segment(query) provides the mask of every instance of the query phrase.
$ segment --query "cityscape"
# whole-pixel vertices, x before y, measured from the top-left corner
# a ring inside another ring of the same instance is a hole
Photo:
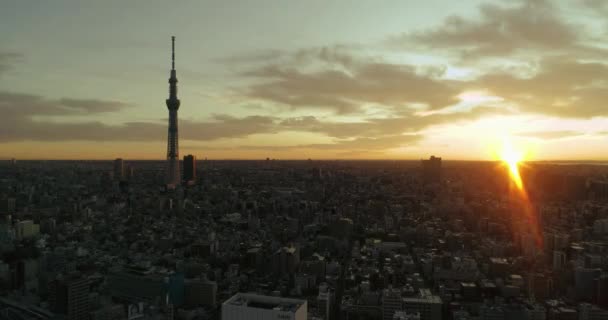
[[[470,13],[446,14],[443,27],[414,35],[418,42],[430,37],[455,49],[462,42],[466,57],[439,70],[415,71],[395,62],[364,62],[339,50],[362,50],[353,44],[316,50],[311,68],[330,61],[336,69],[303,71],[311,51],[298,51],[283,68],[284,53],[268,52],[217,59],[231,68],[245,60],[272,64],[240,73],[264,82],[230,81],[231,94],[218,98],[193,67],[192,37],[152,34],[164,49],[158,54],[155,45],[132,44],[136,52],[123,67],[157,57],[168,82],[127,70],[109,78],[112,82],[141,77],[142,87],[149,81],[164,83],[163,89],[144,93],[141,98],[158,97],[152,113],[119,113],[130,107],[118,97],[128,91],[137,94],[137,82],[122,90],[107,88],[86,75],[65,86],[59,97],[17,93],[0,80],[0,109],[6,116],[0,126],[0,320],[364,320],[608,320],[608,116],[605,105],[608,97],[608,49],[591,41],[608,38],[588,23],[589,38],[577,38],[575,30],[592,15],[608,16],[608,1],[582,1],[580,7],[558,1],[522,0],[509,4],[475,1],[442,8]],[[70,38],[82,32],[62,24],[75,5],[64,0],[62,10],[47,11],[9,1],[19,21],[30,13],[43,21],[49,16]],[[0,79],[31,80],[32,91],[48,69],[42,69],[39,77],[17,71],[16,54],[0,45]],[[319,22],[325,14],[336,18],[347,3],[352,5],[351,14],[369,15],[356,1],[340,2],[337,8],[313,0],[291,18],[298,22],[319,5]],[[226,6],[253,13],[234,13],[275,30],[262,37],[278,36],[282,31],[255,5],[228,1]],[[150,8],[174,7],[152,1],[148,10],[127,3],[128,25],[145,24]],[[282,110],[265,105],[247,105],[250,115],[230,115],[230,106],[244,97],[253,100],[286,105]],[[122,11],[111,5],[82,5],[82,15],[112,17]],[[178,12],[195,11],[200,4],[219,16],[206,26],[228,23],[210,2],[184,1]],[[543,60],[535,74],[517,77],[503,72],[520,72],[516,64],[536,56]],[[417,7],[413,0],[397,5],[430,15],[439,1]],[[227,104],[210,111],[191,99],[197,95]],[[78,88],[85,97],[88,88],[104,91],[106,100],[77,96]],[[112,56],[108,61],[122,60],[109,44],[101,55]],[[479,62],[471,76],[449,78]],[[202,26],[201,21],[175,21],[177,26]],[[306,141],[321,133],[331,138],[330,142]],[[201,94],[189,80],[210,91]],[[15,27],[14,34],[33,35]],[[245,19],[236,24],[246,30]],[[75,98],[66,98],[73,87]]]

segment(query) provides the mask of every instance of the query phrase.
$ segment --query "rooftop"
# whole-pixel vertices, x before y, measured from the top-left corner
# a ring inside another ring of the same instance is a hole
[[[293,299],[270,296],[266,296],[255,294],[238,293],[224,303],[226,305],[245,307],[252,308],[274,310],[295,313],[302,305],[306,304],[306,300]]]

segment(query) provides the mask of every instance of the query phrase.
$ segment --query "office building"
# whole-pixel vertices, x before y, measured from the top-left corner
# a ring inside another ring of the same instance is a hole
[[[253,294],[237,293],[222,304],[221,319],[226,320],[307,320],[307,300],[293,299]]]
[[[597,280],[601,275],[601,269],[593,268],[575,268],[575,278],[574,280],[576,297],[581,300],[591,302],[596,294],[596,286]]]
[[[120,158],[118,158],[114,160],[113,167],[113,177],[115,181],[124,181],[125,177],[124,161]]]
[[[63,278],[60,277],[53,280],[49,283],[49,304],[52,311],[56,313],[65,315],[67,320],[89,320],[89,283],[88,279],[76,274],[74,274]]]
[[[163,276],[150,273],[146,271],[133,268],[111,272],[107,277],[107,285],[110,296],[116,300],[126,303],[152,302],[157,300],[166,298],[167,291],[167,287]]]
[[[561,270],[566,265],[567,257],[565,252],[557,250],[556,250],[554,251],[553,252],[553,269],[556,270]]]
[[[183,159],[183,179],[186,184],[193,184],[196,180],[196,157],[192,155],[186,155]]]
[[[2,198],[4,199],[0,199],[0,216],[11,214],[14,214],[16,210],[16,199],[14,198]]]
[[[382,293],[382,318],[385,320],[389,320],[393,319],[393,316],[396,311],[402,310],[403,305],[403,301],[401,295],[401,291],[390,287],[388,289],[384,289]]]
[[[437,183],[441,181],[441,157],[430,156],[429,160],[421,160],[422,168],[422,173],[423,181],[430,184]]]
[[[403,298],[403,309],[408,313],[419,313],[421,320],[440,320],[442,317],[442,301],[440,297],[432,294],[429,289],[421,289],[418,295],[413,297],[407,297]]]
[[[119,304],[114,304],[105,306],[94,311],[90,312],[90,320],[108,320],[125,319],[127,315],[124,306]]]
[[[408,313],[404,311],[396,311],[393,316],[392,319],[393,320],[420,320],[421,318],[419,313]]]
[[[287,247],[282,247],[274,253],[272,258],[273,268],[274,272],[281,275],[287,274],[291,274],[295,272],[300,262],[299,249],[293,246]]]
[[[31,238],[39,234],[39,225],[34,223],[32,220],[26,220],[22,221],[19,221],[15,226],[15,235],[17,240],[28,239],[26,238]]]
[[[589,303],[581,303],[578,308],[578,312],[579,320],[608,320],[608,311],[597,306]]]
[[[213,307],[216,305],[217,287],[217,283],[206,279],[186,279],[184,285],[184,302],[186,307],[193,307],[206,306]]]
[[[317,306],[320,311],[324,317],[324,320],[330,320],[333,311],[333,307],[335,302],[335,296],[333,292],[326,283],[321,283],[319,286],[319,292],[317,298]]]

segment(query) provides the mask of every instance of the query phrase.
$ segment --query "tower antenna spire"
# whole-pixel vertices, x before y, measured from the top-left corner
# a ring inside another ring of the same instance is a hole
[[[172,68],[174,71],[175,67],[175,36],[172,36]]]

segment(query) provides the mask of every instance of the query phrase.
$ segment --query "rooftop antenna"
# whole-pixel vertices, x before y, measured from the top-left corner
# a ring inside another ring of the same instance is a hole
[[[175,69],[175,36],[172,36],[172,69]]]

